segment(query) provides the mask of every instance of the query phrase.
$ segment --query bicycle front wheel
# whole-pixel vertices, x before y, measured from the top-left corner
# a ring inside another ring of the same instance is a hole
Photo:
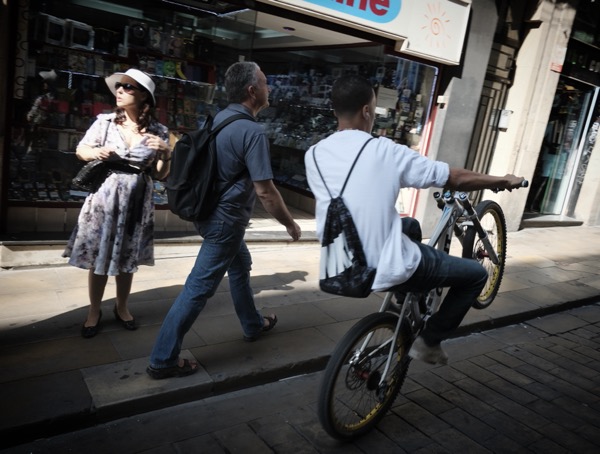
[[[496,202],[490,201],[483,201],[474,207],[482,227],[488,237],[491,245],[498,257],[498,263],[494,264],[490,258],[481,239],[480,239],[474,226],[470,227],[466,230],[463,244],[463,257],[475,259],[485,268],[488,273],[488,279],[482,291],[473,305],[474,308],[479,309],[487,308],[493,301],[499,290],[505,267],[507,238],[505,217],[501,208]]]
[[[328,434],[339,440],[349,440],[360,436],[372,430],[389,409],[398,394],[406,376],[410,359],[407,354],[412,340],[412,335],[407,323],[403,320],[399,334],[395,339],[395,332],[399,316],[389,313],[374,313],[360,320],[342,339],[333,353],[325,370],[318,401],[318,413],[321,423]],[[385,368],[392,348],[391,360],[387,372]]]

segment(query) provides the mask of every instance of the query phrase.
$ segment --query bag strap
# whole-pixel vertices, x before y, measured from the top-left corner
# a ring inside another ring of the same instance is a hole
[[[353,170],[359,158],[366,146],[370,141],[374,139],[373,137],[370,137],[363,145],[357,155],[348,173],[338,197],[341,197],[345,189],[346,185]],[[329,193],[330,198],[333,198],[332,194],[327,185],[320,169],[317,163],[316,158],[316,146],[313,150],[313,159],[318,172],[328,193]]]
[[[226,126],[235,121],[242,119],[248,119],[252,121],[256,120],[248,114],[240,113],[241,114],[236,114],[229,117],[224,120],[220,123],[213,129],[209,130],[211,135],[216,135],[222,129]]]
[[[221,129],[233,122],[242,119],[248,119],[254,121],[256,120],[248,114],[240,113],[231,116],[227,118],[220,123],[213,129],[211,129],[209,133],[211,136],[215,136],[219,133]],[[234,178],[229,181],[218,194],[219,199],[233,186],[244,172],[245,169]],[[216,153],[215,155],[215,163],[218,159]]]

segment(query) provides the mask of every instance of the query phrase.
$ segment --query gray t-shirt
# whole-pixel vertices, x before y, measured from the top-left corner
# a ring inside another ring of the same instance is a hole
[[[219,219],[231,225],[240,225],[247,226],[251,217],[256,197],[253,182],[273,179],[268,139],[265,134],[263,126],[250,119],[240,119],[228,125],[218,133],[216,141],[217,151],[218,184],[220,188],[226,187],[228,182],[234,181],[233,185],[223,194],[216,209],[211,218]],[[214,127],[230,116],[240,113],[245,113],[252,117],[250,111],[241,104],[230,104],[227,108],[217,114],[214,120]]]

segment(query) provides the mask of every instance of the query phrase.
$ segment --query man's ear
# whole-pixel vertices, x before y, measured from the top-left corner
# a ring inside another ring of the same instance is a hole
[[[362,109],[363,118],[366,120],[369,120],[371,115],[370,111],[370,107],[369,105],[365,105]]]

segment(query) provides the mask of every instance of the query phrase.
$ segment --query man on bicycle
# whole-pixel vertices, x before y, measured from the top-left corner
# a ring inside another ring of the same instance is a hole
[[[430,317],[426,326],[409,351],[410,357],[434,364],[446,364],[449,359],[439,344],[457,328],[486,283],[487,271],[474,260],[454,257],[420,242],[411,240],[403,231],[403,221],[394,207],[401,187],[425,188],[436,187],[466,191],[496,188],[510,190],[520,187],[524,179],[513,175],[497,177],[458,168],[450,168],[447,163],[431,160],[408,148],[384,137],[379,137],[366,146],[345,188],[343,199],[353,218],[369,265],[377,269],[372,291],[384,291],[399,288],[422,292],[441,287],[451,287],[438,312]],[[322,239],[326,213],[331,198],[315,166],[314,155],[327,185],[334,196],[338,194],[352,163],[363,144],[370,138],[375,118],[376,96],[370,82],[363,77],[351,75],[341,77],[334,82],[331,94],[332,104],[338,123],[338,130],[309,149],[305,156],[305,162],[308,182],[316,200],[317,236]]]

